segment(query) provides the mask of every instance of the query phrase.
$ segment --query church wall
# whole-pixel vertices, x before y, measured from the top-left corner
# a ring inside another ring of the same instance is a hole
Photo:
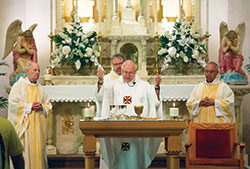
[[[34,34],[36,40],[38,51],[39,62],[41,66],[41,74],[43,74],[43,71],[49,62],[49,40],[48,35],[50,31],[50,0],[43,1],[39,0],[5,0],[1,1],[0,12],[0,35],[1,39],[0,44],[0,57],[1,59],[4,51],[5,36],[7,28],[11,21],[17,18],[21,19],[23,22],[22,28],[27,29],[30,25],[34,23],[38,23],[38,27],[35,29]],[[243,48],[243,55],[245,59],[244,65],[250,62],[249,55],[250,57],[250,50],[246,47],[250,47],[250,14],[247,8],[250,4],[250,1],[242,0],[209,0],[209,33],[213,35],[209,39],[209,54],[210,60],[218,62],[219,34],[219,25],[221,21],[226,21],[229,25],[229,29],[234,29],[240,21],[244,20],[246,23],[246,35]],[[250,96],[249,94],[244,98],[242,107],[243,113],[243,119],[250,119],[250,106],[248,105],[250,101]],[[205,34],[206,24],[206,0],[201,0],[201,15],[202,33]],[[8,97],[5,91],[4,86],[8,86],[8,77],[1,77],[0,82],[0,95],[3,96]],[[10,66],[6,68],[0,68],[0,72],[8,72],[8,76],[12,72],[13,68],[12,63],[12,55],[8,55],[10,56],[5,60]],[[243,131],[244,137],[244,141],[250,143],[250,136],[249,126],[246,121],[243,121],[244,130]],[[6,117],[6,110],[0,110],[0,116]],[[247,144],[247,152],[250,153],[250,149]]]
[[[246,26],[246,30],[243,48],[242,53],[244,57],[244,59],[243,68],[246,64],[250,64],[250,52],[249,48],[250,44],[250,15],[248,6],[250,5],[250,1],[240,0],[236,1],[232,0],[229,1],[228,10],[228,18],[230,18],[229,22],[228,20],[229,25],[229,29],[235,29],[239,23],[239,22],[244,21],[245,21]],[[246,151],[248,155],[249,157],[250,155],[250,129],[249,131],[250,126],[249,122],[250,116],[250,105],[249,107],[250,99],[250,94],[249,94],[244,97],[244,99],[242,104],[243,128],[243,141],[245,142],[246,146]],[[250,164],[250,159],[249,162]]]
[[[43,71],[49,62],[49,38],[48,38],[50,26],[50,0],[43,1],[39,0],[5,0],[1,1],[0,12],[0,35],[1,39],[0,44],[0,58],[2,58],[4,51],[5,39],[7,28],[10,23],[16,19],[20,19],[23,23],[21,28],[24,30],[28,29],[32,24],[37,23],[38,25],[33,33],[35,38],[38,51],[38,61],[41,67],[41,71]],[[1,77],[0,82],[0,95],[3,96],[8,97],[5,91],[4,86],[9,86],[8,78],[9,74],[13,71],[12,60],[12,53],[5,60],[9,65],[9,67],[1,67],[0,70],[2,72],[7,72],[8,75],[5,77]],[[0,116],[6,117],[6,110],[0,109]],[[40,73],[43,74],[43,72]]]

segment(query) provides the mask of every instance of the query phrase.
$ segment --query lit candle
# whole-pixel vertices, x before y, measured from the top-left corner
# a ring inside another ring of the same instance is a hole
[[[159,0],[155,0],[155,32],[158,32],[157,17],[157,1]]]
[[[170,108],[170,117],[175,117],[179,116],[179,108],[177,108],[175,107],[175,103],[173,103],[173,107]]]
[[[98,4],[99,2],[98,7],[99,12],[98,15],[99,29],[99,34],[101,31],[101,0],[99,0]]]
[[[206,0],[206,32],[209,32],[209,0]]]
[[[82,113],[83,113],[85,118],[88,117],[94,117],[94,112],[95,106],[91,106],[91,107],[84,108],[82,111]]]

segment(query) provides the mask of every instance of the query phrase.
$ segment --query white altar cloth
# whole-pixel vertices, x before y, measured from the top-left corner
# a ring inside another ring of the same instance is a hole
[[[90,102],[95,100],[94,95],[94,90],[96,86],[97,85],[57,85],[53,86],[44,86],[47,92],[51,102]],[[161,85],[162,100],[165,101],[186,101],[188,98],[193,88],[196,84],[176,84],[172,85]]]

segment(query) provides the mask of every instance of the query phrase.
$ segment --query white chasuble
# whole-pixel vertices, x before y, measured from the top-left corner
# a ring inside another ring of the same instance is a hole
[[[24,146],[25,169],[43,169],[47,168],[47,159],[45,150],[46,146],[47,126],[47,118],[48,114],[52,107],[47,95],[45,91],[41,85],[32,83],[26,78],[21,77],[18,82],[15,83],[12,88],[9,96],[8,113],[8,118],[12,123],[15,127],[16,131]],[[33,102],[40,102],[44,110],[40,112],[31,110]]]
[[[234,94],[230,87],[225,83],[220,80],[216,79],[211,83],[206,83],[208,82],[201,83],[195,87],[194,88],[186,104],[192,120],[194,121],[192,122],[235,122],[234,100]],[[204,97],[209,97],[215,100],[215,106],[201,107],[199,105],[201,99],[206,98]]]
[[[101,117],[102,101],[103,103],[104,88],[106,87],[103,87],[104,86],[108,83],[119,78],[121,76],[119,75],[114,71],[112,70],[109,74],[105,75],[104,78],[103,86],[100,88],[99,92],[97,92],[97,87],[94,91],[94,93],[96,105],[97,109],[96,107],[96,117]]]
[[[160,144],[162,138],[102,138],[98,140],[101,142],[101,150],[102,156],[109,169],[142,169],[146,168],[150,165],[156,154]],[[158,99],[156,95],[153,87],[148,83],[141,80],[136,75],[135,81],[130,84],[125,83],[121,77],[111,82],[105,86],[103,102],[102,111],[102,118],[110,117],[109,105],[124,105],[124,101],[127,100],[127,109],[125,114],[130,116],[132,115],[136,116],[134,109],[134,105],[144,105],[142,117],[155,117],[162,118],[161,102]]]

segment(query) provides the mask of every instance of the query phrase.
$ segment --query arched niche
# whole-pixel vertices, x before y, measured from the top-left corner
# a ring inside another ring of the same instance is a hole
[[[120,54],[121,52],[124,56],[126,61],[127,60],[129,59],[133,61],[135,61],[133,62],[137,64],[138,67],[138,50],[136,46],[132,43],[126,43],[122,45],[120,49]]]

